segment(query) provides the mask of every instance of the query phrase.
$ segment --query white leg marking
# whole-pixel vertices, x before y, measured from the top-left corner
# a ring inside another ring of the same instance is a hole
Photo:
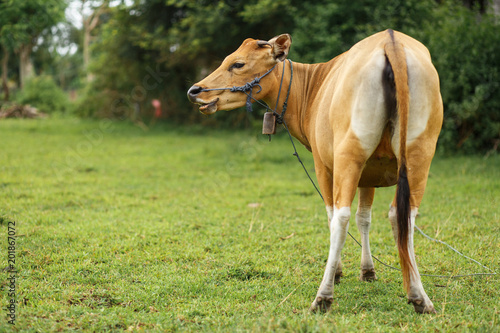
[[[340,278],[343,274],[342,273],[342,265],[341,260],[339,260],[336,271],[335,276],[335,283],[340,283]],[[328,215],[328,225],[330,232],[331,230],[331,221],[333,217],[334,213],[334,210],[332,206],[326,206],[326,210]]]
[[[416,263],[414,249],[414,232],[415,220],[418,212],[418,208],[411,209],[411,219],[410,217],[411,224],[409,229],[408,246],[408,250],[414,272],[410,276],[410,290],[408,295],[408,299],[413,303],[415,307],[418,312],[430,312],[435,310],[433,304],[424,290]],[[422,311],[418,311],[417,307],[420,307]]]
[[[362,247],[361,268],[362,272],[370,270],[373,272],[374,267],[373,260],[371,256],[370,246],[369,241],[369,233],[371,222],[371,207],[358,207],[356,214],[356,220],[357,226],[361,236]],[[363,276],[360,277],[363,278]]]
[[[349,224],[350,212],[350,207],[343,207],[338,210],[335,206],[330,231],[330,247],[328,259],[323,279],[317,294],[317,297],[333,297],[334,276],[340,260],[341,251],[345,243],[347,233]]]

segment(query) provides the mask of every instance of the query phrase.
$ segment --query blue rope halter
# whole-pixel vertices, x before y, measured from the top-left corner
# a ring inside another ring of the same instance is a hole
[[[247,95],[246,108],[248,112],[252,112],[252,105],[251,100],[253,99],[252,94],[254,86],[259,86],[259,90],[255,93],[259,93],[262,89],[262,87],[260,84],[260,80],[272,72],[276,65],[275,65],[265,73],[259,77],[257,77],[253,80],[241,86],[235,86],[228,88],[218,88],[206,89],[202,89],[201,92],[220,90],[228,90],[232,92],[242,92]]]

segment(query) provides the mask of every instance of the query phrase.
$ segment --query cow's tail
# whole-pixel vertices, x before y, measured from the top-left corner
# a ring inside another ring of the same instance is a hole
[[[385,54],[392,69],[394,79],[397,115],[399,122],[399,147],[398,170],[398,177],[396,195],[396,207],[398,231],[398,236],[397,243],[403,278],[404,287],[408,292],[410,279],[410,274],[413,269],[408,250],[408,243],[410,228],[410,189],[407,174],[407,152],[406,145],[410,100],[406,56],[403,45],[395,40],[394,33],[392,30],[388,30],[391,38],[385,46]]]

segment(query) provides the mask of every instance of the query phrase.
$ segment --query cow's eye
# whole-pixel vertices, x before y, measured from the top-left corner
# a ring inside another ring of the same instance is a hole
[[[239,62],[237,62],[235,63],[230,66],[230,70],[234,69],[234,68],[238,69],[243,67],[246,64]]]

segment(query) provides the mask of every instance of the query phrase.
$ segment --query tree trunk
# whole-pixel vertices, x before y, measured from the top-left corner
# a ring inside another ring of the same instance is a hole
[[[2,60],[2,74],[1,78],[2,82],[2,87],[4,94],[4,101],[8,101],[10,96],[9,92],[8,83],[8,68],[9,52],[5,47],[4,49],[4,54]]]
[[[21,89],[23,88],[28,78],[29,79],[33,74],[33,68],[30,57],[32,49],[32,48],[31,44],[24,44],[20,47],[19,51],[20,55],[20,85]]]
[[[83,55],[84,69],[86,73],[86,78],[88,83],[92,81],[93,77],[92,73],[89,71],[88,66],[90,62],[90,49],[91,31],[89,28],[89,24],[88,20],[84,20],[84,29],[83,50]]]
[[[88,29],[86,22],[86,20],[84,20],[84,25],[83,51],[83,56],[84,68],[86,69],[89,63],[90,59],[89,47],[90,41],[90,32]]]
[[[110,0],[104,0],[98,7],[93,9],[93,13],[88,16],[84,16],[84,11],[86,0],[82,0],[81,12],[83,19],[83,53],[84,67],[86,74],[87,82],[91,82],[95,76],[88,70],[88,66],[90,62],[90,45],[92,37],[91,32],[96,28],[100,21],[100,17],[108,8]]]

